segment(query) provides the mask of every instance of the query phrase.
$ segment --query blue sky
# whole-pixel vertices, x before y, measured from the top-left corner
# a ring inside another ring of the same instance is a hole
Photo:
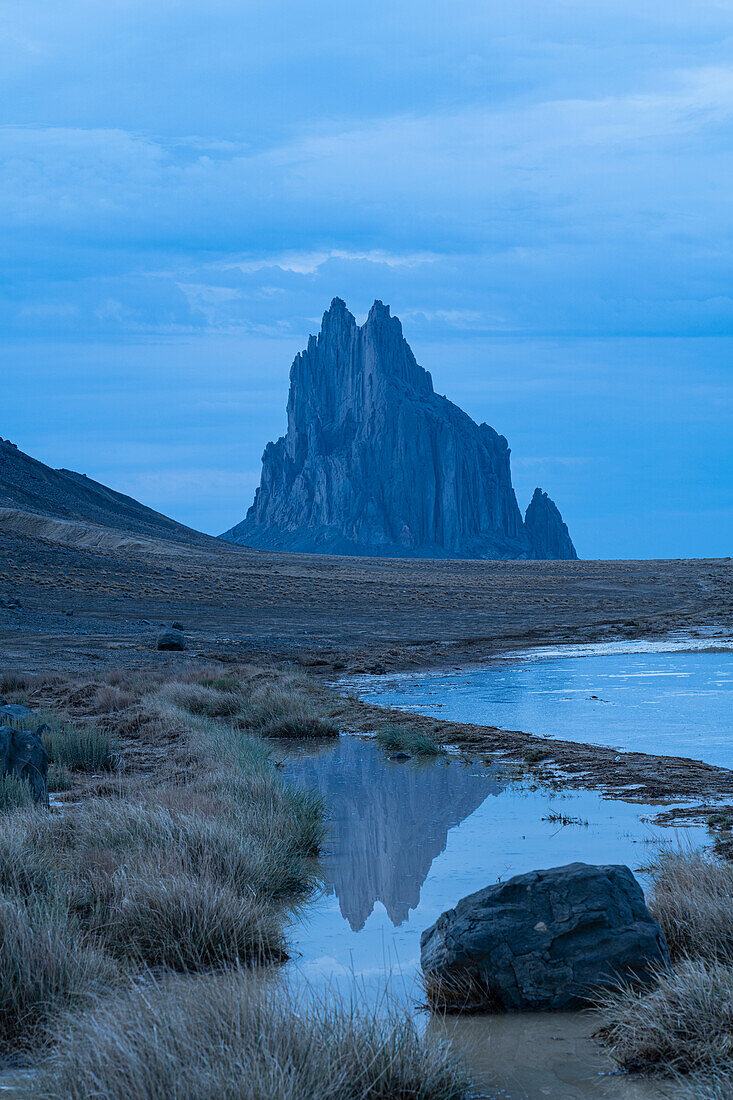
[[[593,0],[414,2],[188,0],[6,0],[0,6],[0,306],[3,411],[0,433],[44,461],[82,470],[189,524],[217,533],[242,518],[257,483],[262,447],[284,430],[289,364],[336,293],[361,317],[376,296],[390,304],[437,389],[509,437],[520,507],[538,483],[558,501],[582,557],[726,556],[733,545],[732,319],[733,1]]]

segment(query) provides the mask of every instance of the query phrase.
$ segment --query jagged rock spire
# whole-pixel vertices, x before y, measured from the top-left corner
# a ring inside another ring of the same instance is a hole
[[[535,559],[574,560],[578,557],[567,527],[555,503],[540,488],[536,488],[525,515],[525,527],[532,549],[532,555]]]
[[[395,556],[514,558],[535,556],[512,489],[507,440],[486,424],[478,425],[452,402],[435,394],[430,374],[419,366],[390,307],[376,300],[361,328],[341,298],[334,298],[323,318],[321,331],[295,359],[291,370],[287,435],[265,447],[261,483],[245,519],[223,537],[262,548],[318,552]]]

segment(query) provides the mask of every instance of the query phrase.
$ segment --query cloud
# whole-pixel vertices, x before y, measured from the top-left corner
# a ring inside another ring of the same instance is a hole
[[[230,258],[216,265],[222,270],[230,270],[235,268],[244,273],[256,272],[269,268],[276,268],[302,275],[309,275],[319,271],[328,261],[337,260],[353,262],[363,262],[391,267],[404,267],[411,268],[419,264],[437,262],[440,258],[437,253],[419,252],[404,254],[396,254],[377,249],[364,251],[343,249],[330,249],[326,251],[286,253],[253,259],[242,259]]]
[[[417,356],[433,373],[438,387],[510,436],[520,479],[547,455],[588,455],[589,468],[553,461],[551,473],[591,546],[598,465],[616,453],[603,433],[609,419],[637,469],[649,464],[647,432],[655,431],[659,470],[644,483],[649,494],[670,494],[683,479],[671,440],[682,437],[698,468],[711,469],[708,493],[731,464],[722,433],[730,389],[730,353],[716,338],[731,331],[730,265],[733,81],[730,59],[730,2],[681,0],[529,0],[518,6],[495,0],[406,0],[359,7],[322,0],[212,0],[8,2],[0,10],[0,326],[14,341],[3,353],[7,430],[63,452],[66,465],[157,471],[174,446],[177,468],[202,471],[225,435],[230,449],[220,468],[256,470],[263,442],[281,431],[288,366],[336,293],[361,317],[378,296],[400,316]],[[178,513],[190,523],[204,515],[206,491],[201,489]],[[220,529],[236,519],[222,503],[209,528]],[[178,490],[149,482],[162,506]],[[48,395],[43,433],[36,427],[41,390]],[[119,449],[107,463],[102,446],[112,433]]]

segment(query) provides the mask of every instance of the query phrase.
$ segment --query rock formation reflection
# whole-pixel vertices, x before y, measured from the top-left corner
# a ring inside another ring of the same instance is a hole
[[[390,762],[376,746],[356,737],[345,737],[337,745],[314,750],[287,761],[287,776],[321,792],[333,817],[332,854],[325,862],[330,884],[337,897],[342,915],[354,931],[361,930],[378,900],[383,904],[394,926],[402,924],[419,903],[420,892],[435,858],[445,849],[449,830],[463,821],[490,795],[498,795],[503,788],[495,772],[465,765],[454,760]]]

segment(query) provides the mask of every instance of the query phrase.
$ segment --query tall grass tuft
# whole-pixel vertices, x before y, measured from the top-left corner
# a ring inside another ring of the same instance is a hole
[[[97,992],[114,977],[113,964],[99,952],[80,943],[77,929],[69,921],[63,909],[43,900],[1,897],[0,902],[0,1051],[7,1053],[37,1046],[44,1041],[48,1026],[58,1013],[70,1007],[79,1009],[93,993]]]
[[[443,754],[445,750],[427,733],[405,729],[401,727],[390,725],[377,732],[375,740],[387,751],[392,752],[401,751],[413,756],[434,757]]]
[[[175,682],[160,688],[157,697],[160,703],[182,710],[192,715],[211,718],[235,716],[241,708],[242,702],[235,692],[224,692],[203,684]]]
[[[128,1100],[148,1100],[153,1097],[181,1100],[408,1100],[465,1100],[469,1084],[442,1043],[421,1037],[409,1016],[381,1016],[344,1005],[299,1004],[258,990],[238,971],[196,979],[171,979],[127,990],[122,997],[101,1001],[87,1018],[68,1018],[59,1030],[54,1056],[33,1089],[37,1100],[113,1100],[122,1095]]]
[[[316,738],[338,736],[338,728],[314,697],[310,686],[304,678],[294,673],[273,674],[269,676],[258,675],[236,681],[233,677],[207,678],[200,682],[178,681],[164,685],[154,693],[153,700],[162,712],[179,717],[186,714],[204,718],[228,720],[234,726],[252,731],[264,737]]]
[[[17,696],[26,692],[32,684],[34,678],[29,675],[13,672],[6,672],[0,676],[0,693],[4,696]]]
[[[73,778],[69,770],[61,765],[57,764],[50,764],[48,772],[48,783],[49,791],[53,793],[62,792],[69,790],[73,787]]]
[[[118,958],[151,968],[165,968],[182,973],[286,959],[282,923],[273,908],[251,896],[242,896],[223,883],[152,864],[129,875],[115,875],[105,907],[105,915],[96,931],[105,947]]]
[[[114,801],[91,799],[83,805],[71,808],[49,821],[27,822],[24,831],[27,847],[48,852],[66,879],[73,878],[79,859],[88,851],[107,851],[113,859],[132,867],[160,852],[188,874],[204,876],[229,886],[240,894],[283,900],[306,896],[318,882],[318,872],[313,862],[289,833],[285,822],[268,820],[265,808],[254,805],[236,815],[208,816],[194,812],[179,812],[145,801]]]
[[[0,893],[25,897],[34,896],[38,898],[51,896],[55,888],[57,862],[54,855],[48,852],[44,845],[32,842],[36,829],[49,821],[48,813],[35,805],[0,819]]]
[[[239,718],[240,724],[255,731],[263,736],[273,738],[321,738],[339,736],[338,726],[323,712],[323,708],[311,695],[302,677],[291,674],[282,676],[277,681],[263,680],[255,681],[250,687]]]
[[[118,765],[120,760],[119,749],[111,733],[107,730],[94,726],[78,726],[63,722],[49,713],[40,715],[47,728],[41,734],[51,763],[68,769],[89,772],[113,771]]]
[[[675,971],[659,972],[657,986],[650,992],[641,992],[629,987],[597,995],[596,1005],[607,1021],[599,1033],[622,1068],[630,1072],[673,1074],[710,1070],[729,1064],[733,1047],[733,967],[723,962],[687,959],[679,963]]]
[[[661,926],[673,958],[696,957],[733,961],[733,865],[702,850],[663,850],[650,867],[652,887],[649,897],[650,908]]]
[[[675,1100],[733,1100],[733,1072],[724,1066],[713,1068],[709,1073],[691,1075],[686,1081],[682,1077],[675,1085]]]
[[[34,804],[33,793],[29,784],[24,780],[10,774],[0,775],[0,814],[5,814]]]

